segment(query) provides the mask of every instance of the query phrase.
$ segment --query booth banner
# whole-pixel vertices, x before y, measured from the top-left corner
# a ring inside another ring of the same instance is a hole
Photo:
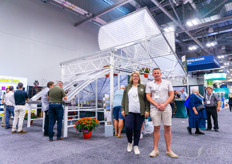
[[[220,68],[220,63],[214,55],[206,55],[208,56],[204,56],[192,58],[187,59],[187,67],[188,71],[203,70],[207,69]]]
[[[210,74],[206,74],[204,75],[204,79],[208,81],[217,80],[222,80],[226,79],[226,75],[227,77],[226,73],[212,73]]]
[[[208,80],[207,83],[207,85],[213,85],[213,80]]]
[[[15,88],[13,89],[18,89],[16,88],[18,83],[20,82],[23,83],[24,86],[23,86],[26,90],[27,88],[27,78],[19,77],[8,76],[0,75],[0,90],[3,90],[4,91],[7,87],[12,86]]]
[[[183,56],[182,56],[181,60],[182,58],[181,62],[182,60],[182,65],[185,71],[187,72],[187,64],[186,55],[185,55]]]

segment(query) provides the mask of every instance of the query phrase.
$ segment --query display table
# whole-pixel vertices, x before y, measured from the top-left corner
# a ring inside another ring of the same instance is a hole
[[[185,100],[176,100],[174,101],[176,105],[176,109],[177,108],[175,115],[173,116],[176,118],[184,118],[188,117],[187,114],[186,108],[184,104],[185,102]]]

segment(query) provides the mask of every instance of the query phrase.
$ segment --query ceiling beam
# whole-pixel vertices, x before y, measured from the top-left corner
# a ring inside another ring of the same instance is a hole
[[[231,33],[232,31],[231,25],[227,25],[229,26],[226,28],[222,28],[218,31],[217,31],[210,33],[202,33],[194,36],[195,38],[200,39],[204,37],[208,37],[212,36],[219,35],[227,33]],[[180,38],[183,40],[181,41],[187,42],[185,41],[189,41],[192,40],[186,37],[184,38]],[[224,27],[226,27],[225,25]]]
[[[192,28],[184,29],[186,30],[181,29],[174,31],[177,33],[184,33],[186,31],[191,31],[202,28],[208,26],[209,26],[220,23],[232,20],[232,15],[230,16],[225,17],[215,20],[200,24],[196,26],[190,27]]]
[[[229,0],[224,0],[224,1],[217,5],[212,9],[205,14],[200,17],[203,18],[204,18],[210,14],[214,11],[216,10],[227,2]]]
[[[157,0],[151,0],[154,4],[160,8],[170,19],[184,31],[185,31],[186,34],[199,45],[200,49],[201,48],[208,54],[210,54],[210,52],[202,45],[200,41],[199,41],[195,38],[194,38],[190,32],[186,31],[185,27],[176,20],[166,9],[164,9]]]
[[[160,9],[160,8],[156,6],[148,9],[151,10],[149,11],[153,12]],[[162,7],[166,7],[172,4],[169,3],[171,2],[167,2],[163,4],[162,3]]]
[[[100,16],[105,14],[105,13],[109,12],[114,9],[123,5],[133,0],[123,0],[110,6],[106,8],[102,11],[98,12],[95,14],[94,14],[91,16],[81,21],[74,24],[75,28],[76,27],[80,25],[84,24],[94,19],[95,19]]]

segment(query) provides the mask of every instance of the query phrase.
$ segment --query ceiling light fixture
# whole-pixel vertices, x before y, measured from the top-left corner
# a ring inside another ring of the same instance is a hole
[[[216,42],[210,42],[205,45],[208,47],[212,47],[216,45],[218,43]]]
[[[186,23],[187,26],[191,27],[199,24],[201,22],[197,19],[191,19],[193,20],[188,20]]]
[[[197,49],[197,46],[191,46],[188,48],[191,52],[192,51]]]
[[[221,59],[222,59],[226,56],[223,55],[221,55],[216,58]]]
[[[174,27],[170,27],[172,26],[164,28],[164,31],[167,32],[171,32],[175,31]]]

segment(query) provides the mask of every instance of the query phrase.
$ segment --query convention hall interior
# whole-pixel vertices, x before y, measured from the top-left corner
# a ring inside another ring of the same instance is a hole
[[[209,164],[215,163],[228,164],[232,163],[232,22],[232,0],[0,0],[0,122],[0,164],[123,164],[149,164],[153,163],[170,164],[190,164],[194,163]]]

